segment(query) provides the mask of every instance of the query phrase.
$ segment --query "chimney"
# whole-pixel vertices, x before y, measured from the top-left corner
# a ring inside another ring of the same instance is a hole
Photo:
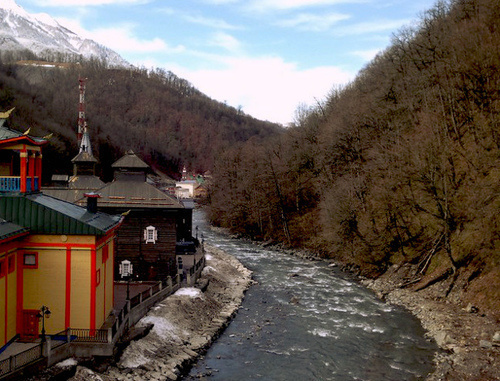
[[[100,195],[96,193],[92,192],[91,193],[87,193],[83,195],[86,197],[87,197],[87,211],[90,213],[97,213],[97,202],[99,197],[100,199]]]

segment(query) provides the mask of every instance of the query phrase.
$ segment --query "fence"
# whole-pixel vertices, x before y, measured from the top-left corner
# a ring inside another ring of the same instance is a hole
[[[26,366],[41,360],[43,357],[42,347],[43,343],[41,343],[25,351],[19,353],[8,358],[4,360],[0,361],[0,378],[12,373],[25,367]]]

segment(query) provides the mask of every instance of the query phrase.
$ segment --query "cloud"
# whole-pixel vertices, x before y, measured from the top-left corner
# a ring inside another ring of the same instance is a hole
[[[370,49],[368,50],[361,50],[350,52],[350,54],[354,56],[359,57],[365,61],[371,61],[378,53],[382,51],[382,49]]]
[[[182,19],[187,22],[198,25],[205,26],[210,28],[230,30],[243,29],[239,26],[233,25],[229,23],[222,19],[205,17],[206,16],[197,15],[178,11],[172,8],[161,8],[159,11],[167,15],[177,17]]]
[[[75,7],[96,6],[116,4],[146,4],[151,2],[151,0],[35,0],[35,3],[40,6],[57,7]]]
[[[242,106],[244,112],[260,119],[276,122],[286,125],[293,120],[295,110],[301,104],[312,104],[326,96],[334,85],[344,84],[353,78],[355,73],[350,73],[333,66],[325,66],[304,70],[299,70],[296,64],[284,62],[280,57],[263,57],[259,58],[241,57],[239,58],[226,58],[226,68],[220,69],[189,70],[181,68],[174,70],[179,75],[194,84],[198,89],[214,99],[225,102],[234,107]]]
[[[202,16],[188,15],[184,15],[183,17],[185,21],[187,21],[191,23],[219,29],[242,29],[234,25],[232,25],[221,19],[207,18]]]
[[[248,5],[248,8],[254,10],[258,11],[281,10],[296,9],[300,8],[321,6],[348,3],[363,3],[369,0],[251,0]]]
[[[412,20],[405,19],[393,20],[381,19],[374,21],[370,22],[366,22],[356,23],[348,25],[343,26],[340,28],[336,28],[335,32],[334,32],[336,36],[359,35],[383,32],[396,30],[402,26],[407,24]]]
[[[317,14],[303,13],[295,16],[295,17],[280,21],[275,24],[282,27],[297,28],[304,31],[312,31],[316,32],[325,31],[329,30],[332,26],[340,21],[345,20],[351,17],[348,15],[337,13],[321,14]]]
[[[151,39],[141,39],[135,36],[135,26],[132,24],[123,24],[116,26],[91,30],[85,29],[77,19],[57,18],[58,23],[84,38],[91,39],[121,54],[128,53],[168,52],[175,53],[183,52],[186,48],[181,45],[174,47],[168,45],[165,41],[158,37]]]
[[[218,32],[213,35],[211,40],[208,41],[208,45],[218,47],[224,48],[226,50],[231,52],[236,53],[241,51],[241,43],[237,39],[230,35],[222,32]]]

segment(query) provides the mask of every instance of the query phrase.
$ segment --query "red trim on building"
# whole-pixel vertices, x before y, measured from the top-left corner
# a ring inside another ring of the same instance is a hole
[[[5,320],[4,333],[4,343],[1,343],[2,346],[10,339],[7,337],[8,333],[8,276],[6,276],[5,279],[5,293],[4,297],[5,307],[4,312],[5,310],[5,317],[4,315]]]
[[[26,140],[31,144],[37,146],[41,146],[47,143],[48,141],[49,140],[37,141],[33,139],[28,135],[22,135],[24,136],[14,137],[16,138],[5,139],[1,141],[0,145],[10,145],[10,143]]]
[[[8,256],[7,255],[8,269],[8,274],[14,272],[15,268],[15,255],[13,254]]]
[[[42,174],[42,155],[40,151],[36,157],[36,164],[35,166],[36,176],[38,176],[39,185],[39,189],[41,188]]]
[[[60,247],[67,248],[80,248],[95,249],[96,246],[93,244],[87,244],[65,243],[45,243],[37,242],[25,241],[22,245],[23,248],[27,248],[27,249],[32,245],[38,248],[39,247],[47,247],[62,248]]]
[[[35,176],[35,153],[30,154],[32,155],[28,155],[28,177],[32,178],[31,179],[31,189],[28,190],[30,191],[34,191],[35,189],[35,180],[34,182]]]
[[[28,152],[25,146],[21,151],[20,154],[20,190],[22,193],[26,193],[27,187],[27,170]]]
[[[66,279],[65,302],[65,328],[69,328],[71,319],[71,280],[72,276],[71,271],[71,249],[67,247],[66,252]]]
[[[106,278],[107,262],[105,262],[103,266],[103,281],[104,281],[103,285],[104,295],[103,302],[104,306],[103,313],[103,319],[105,322],[106,318],[106,309],[107,311],[106,304],[107,287]]]
[[[23,252],[19,251],[17,255],[17,293],[16,320],[16,333],[20,333],[22,330],[22,314],[24,302],[23,277]]]
[[[27,230],[26,232],[20,233],[13,236],[8,237],[2,240],[0,240],[0,244],[3,244],[21,237],[30,234]],[[17,243],[13,243],[8,246],[7,246],[6,250],[8,251],[15,247],[17,247]]]
[[[7,265],[8,267],[7,261],[6,259],[0,259],[0,279],[7,275]]]
[[[95,277],[96,271],[96,257],[97,253],[94,247],[91,251],[91,264],[90,282],[91,280],[90,289],[90,330],[95,330],[96,326],[96,275]]]

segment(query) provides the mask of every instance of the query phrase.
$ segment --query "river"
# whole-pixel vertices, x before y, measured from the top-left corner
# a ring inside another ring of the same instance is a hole
[[[374,294],[346,275],[322,261],[309,261],[268,249],[243,240],[233,239],[210,230],[203,219],[203,213],[197,210],[194,214],[194,222],[206,243],[220,248],[239,259],[241,263],[251,270],[257,283],[248,290],[239,312],[221,337],[217,340],[184,380],[202,379],[231,381],[260,380],[292,380],[296,381],[317,380],[422,380],[432,369],[432,360],[437,348],[435,344],[424,337],[424,331],[417,319],[401,308],[383,303]]]

